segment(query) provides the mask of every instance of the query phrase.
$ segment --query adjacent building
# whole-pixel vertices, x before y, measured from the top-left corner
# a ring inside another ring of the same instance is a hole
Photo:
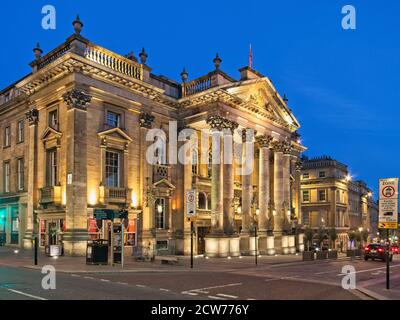
[[[372,197],[372,190],[368,188],[365,182],[353,180],[346,165],[327,156],[323,156],[310,159],[306,157],[302,157],[301,182],[301,193],[300,197],[301,207],[300,224],[305,227],[309,227],[315,230],[319,228],[330,229],[335,228],[338,237],[336,241],[336,248],[348,248],[349,239],[348,235],[349,231],[367,230],[371,236],[376,233],[376,221],[378,214],[377,204]]]
[[[41,247],[56,244],[63,245],[65,254],[85,254],[87,239],[111,239],[112,224],[122,223],[125,230],[124,242],[127,254],[188,254],[190,250],[191,224],[187,218],[189,202],[188,191],[195,190],[196,216],[194,223],[195,252],[215,256],[254,254],[254,225],[258,228],[258,246],[261,253],[296,252],[296,241],[292,233],[293,223],[299,219],[300,155],[306,148],[300,144],[297,132],[300,126],[287,104],[287,100],[280,96],[270,80],[249,66],[240,69],[240,79],[235,79],[221,70],[221,57],[215,56],[213,70],[192,81],[184,69],[180,82],[153,73],[147,63],[147,54],[143,48],[137,59],[133,54],[122,56],[93,43],[80,35],[83,25],[78,17],[73,23],[75,31],[64,43],[43,56],[39,45],[35,46],[31,73],[0,92],[0,138],[2,143],[0,157],[0,237],[7,244],[30,248],[34,236],[39,236]],[[116,213],[127,212],[127,219],[121,220]],[[185,148],[183,153],[184,163],[178,160],[181,148]],[[336,210],[346,211],[340,202]],[[148,162],[148,153],[157,161]],[[232,157],[234,161],[214,161]],[[254,170],[245,170],[251,162]]]

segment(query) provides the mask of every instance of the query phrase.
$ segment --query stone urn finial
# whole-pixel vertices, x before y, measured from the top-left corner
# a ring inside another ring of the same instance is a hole
[[[72,24],[74,28],[75,32],[75,33],[79,35],[80,34],[82,29],[84,25],[81,21],[79,15],[80,14],[78,14]]]
[[[222,60],[219,56],[219,54],[217,53],[215,58],[213,60],[215,67],[217,70],[221,68],[220,67]]]
[[[148,55],[145,51],[145,49],[143,46],[142,50],[139,55],[140,60],[142,64],[146,64],[146,62]]]
[[[186,82],[187,78],[188,78],[188,74],[185,68],[183,68],[183,70],[180,75],[181,75],[182,82]]]
[[[36,60],[40,60],[41,58],[41,54],[42,56],[43,51],[40,47],[39,41],[36,45],[36,46],[33,50],[35,57]]]

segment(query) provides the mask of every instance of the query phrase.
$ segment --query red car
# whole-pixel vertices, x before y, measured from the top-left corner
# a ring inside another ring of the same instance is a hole
[[[377,259],[384,261],[388,260],[387,259],[387,247],[383,245],[379,244],[369,244],[368,246],[364,247],[364,260],[367,261],[370,259],[374,260]],[[393,257],[393,253],[390,249],[389,252],[389,261],[392,261]]]

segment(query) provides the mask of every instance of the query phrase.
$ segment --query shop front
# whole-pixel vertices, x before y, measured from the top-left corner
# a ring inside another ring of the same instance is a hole
[[[11,203],[4,203],[4,199],[1,199],[0,204],[0,245],[5,245],[20,246],[22,237],[21,228],[21,210],[25,207],[18,203],[19,198],[12,198],[13,201],[8,200],[7,202],[13,202]]]

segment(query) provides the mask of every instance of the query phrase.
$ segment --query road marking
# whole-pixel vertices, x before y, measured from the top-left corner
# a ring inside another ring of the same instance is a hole
[[[219,300],[227,300],[225,298],[214,296],[209,295],[208,298]]]
[[[84,276],[85,279],[95,279],[92,277],[88,276]]]
[[[319,275],[333,273],[338,272],[336,270],[334,271],[328,271],[315,273],[315,275]]]
[[[193,291],[197,292],[206,291],[203,293],[209,293],[206,290],[221,288],[229,287],[234,286],[238,286],[243,284],[241,283],[234,283],[230,284],[224,285],[209,287],[203,288],[190,290],[188,291]]]
[[[275,278],[271,279],[265,279],[265,282],[267,282],[281,280],[280,278]]]
[[[128,283],[122,282],[118,282],[118,284],[124,285],[128,285]]]
[[[224,294],[217,294],[217,296],[225,297],[226,298],[236,299],[239,297],[237,296],[230,295]]]
[[[352,272],[344,274],[342,273],[336,275],[338,276],[342,276],[352,274],[363,273],[367,272],[380,270],[385,269],[386,269],[386,265],[385,267],[375,268],[363,270],[358,271],[354,272]],[[390,268],[400,267],[400,263],[399,265],[390,266]]]
[[[22,295],[33,298],[39,300],[47,300],[47,299],[37,296],[26,293],[12,289],[6,289],[14,293]]]
[[[71,274],[72,277],[80,277],[80,275],[75,274]]]
[[[143,285],[136,285],[138,287],[140,287],[143,288],[147,286]]]
[[[171,290],[167,289],[161,288],[158,290],[168,292]]]
[[[110,282],[110,280],[106,279],[99,279],[103,282]]]
[[[198,293],[186,291],[182,291],[181,294],[192,295],[193,296],[197,296],[198,294]]]
[[[257,300],[253,298],[252,298],[248,298],[245,300]]]

